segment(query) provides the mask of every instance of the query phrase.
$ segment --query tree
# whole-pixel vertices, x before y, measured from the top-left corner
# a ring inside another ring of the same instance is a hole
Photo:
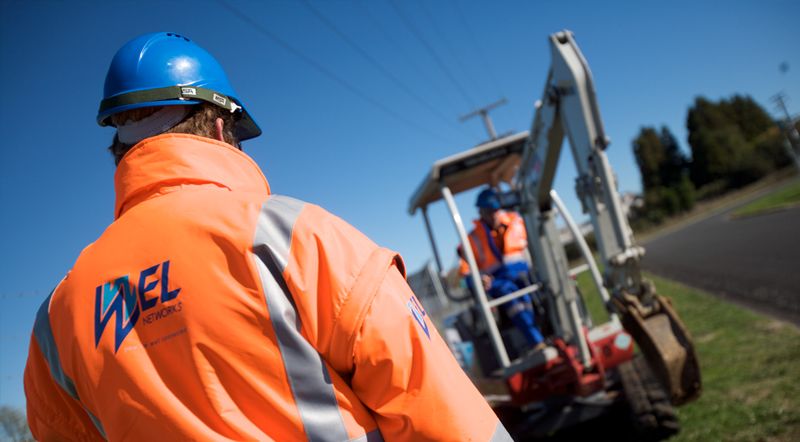
[[[658,133],[653,127],[643,127],[637,137],[633,142],[634,153],[641,172],[645,204],[644,208],[645,212],[644,217],[648,222],[656,224],[662,221],[664,217],[692,209],[694,202],[694,188],[688,176],[689,161],[680,149],[677,141],[668,128],[662,127]]]
[[[661,182],[667,187],[676,187],[684,178],[688,172],[689,162],[685,154],[681,151],[676,139],[666,126],[662,126],[659,139],[664,152],[664,161],[660,169]]]
[[[726,114],[729,121],[739,128],[745,140],[750,143],[772,127],[775,127],[775,123],[768,113],[750,97],[746,96],[735,95],[729,100],[721,100],[719,105],[724,113]]]
[[[29,429],[24,413],[17,409],[7,406],[0,406],[0,423],[3,433],[0,433],[2,440],[8,440],[16,442],[23,442],[34,441]]]
[[[736,135],[731,134],[737,131],[720,107],[702,97],[697,97],[694,106],[690,108],[687,117],[687,127],[689,134],[689,142],[692,153],[691,178],[696,187],[700,187],[718,180],[727,178],[731,168],[730,161],[729,147],[726,143],[730,141],[736,142]],[[730,139],[721,139],[727,136]]]
[[[655,188],[662,185],[659,170],[665,159],[665,153],[655,129],[649,127],[645,127],[640,130],[638,137],[633,141],[633,148],[635,157],[640,170],[644,190]]]
[[[723,189],[739,187],[761,178],[768,173],[787,164],[789,159],[784,152],[775,131],[776,124],[765,110],[750,97],[735,95],[729,99],[714,103],[702,97],[697,97],[687,116],[687,126],[692,157],[690,178],[698,189],[704,186]]]
[[[686,156],[681,151],[677,141],[668,128],[662,126],[660,133],[650,127],[642,127],[639,135],[633,142],[633,150],[642,175],[643,187],[647,189],[663,186],[670,187],[678,184],[686,173],[689,162]]]

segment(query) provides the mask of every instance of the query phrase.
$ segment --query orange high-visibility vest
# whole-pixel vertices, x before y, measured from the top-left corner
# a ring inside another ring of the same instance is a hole
[[[480,219],[473,220],[474,226],[468,237],[476,262],[479,272],[490,275],[504,264],[527,263],[525,252],[527,245],[527,236],[523,219],[515,212],[500,211],[498,214],[501,225],[503,225],[505,230],[502,234],[502,250],[499,250],[497,238],[499,234],[498,230],[493,230],[487,235],[487,228]],[[461,275],[466,276],[471,272],[465,259],[461,256],[459,268]],[[497,257],[493,251],[492,246],[500,252],[501,260]]]
[[[511,440],[493,412],[460,368],[405,281],[402,260],[396,253],[379,247],[347,223],[316,206],[286,197],[270,195],[268,184],[257,165],[249,157],[228,144],[191,135],[165,134],[142,141],[127,153],[116,170],[116,219],[98,240],[83,250],[74,266],[46,300],[37,314],[24,378],[29,425],[38,440],[275,440],[279,441],[474,440]]]

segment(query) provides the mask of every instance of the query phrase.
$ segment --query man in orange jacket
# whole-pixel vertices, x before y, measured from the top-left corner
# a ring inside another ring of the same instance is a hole
[[[527,245],[527,235],[522,218],[516,213],[501,210],[500,198],[493,188],[486,188],[479,193],[476,202],[480,217],[474,221],[474,227],[468,237],[484,288],[489,296],[497,298],[510,294],[530,284],[529,270],[525,253]],[[506,314],[532,347],[539,348],[544,346],[542,334],[535,324],[535,319],[529,295],[525,295],[503,305]],[[470,268],[463,256],[460,261],[460,272],[471,287]],[[459,247],[459,256],[464,254]]]
[[[214,58],[183,35],[157,32],[131,40],[117,52],[109,69],[97,122],[117,128],[111,150],[117,162],[115,220],[98,240],[83,250],[73,268],[38,309],[24,378],[30,428],[38,440],[302,440],[327,441],[430,440],[511,440],[507,432],[455,361],[405,281],[402,260],[395,252],[379,247],[347,223],[316,206],[271,193],[260,168],[240,150],[239,142],[261,133]]]

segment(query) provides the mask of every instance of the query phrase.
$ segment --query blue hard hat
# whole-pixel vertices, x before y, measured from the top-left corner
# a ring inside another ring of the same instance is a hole
[[[492,188],[486,188],[480,192],[475,203],[476,207],[497,210],[501,208],[499,197],[496,191]]]
[[[213,56],[189,39],[177,33],[159,32],[146,34],[133,39],[120,48],[113,58],[106,77],[103,96],[96,120],[102,126],[111,125],[110,117],[116,113],[144,107],[197,104],[207,102],[236,113],[235,132],[240,141],[260,136],[261,130],[251,117],[229,82],[221,66]]]

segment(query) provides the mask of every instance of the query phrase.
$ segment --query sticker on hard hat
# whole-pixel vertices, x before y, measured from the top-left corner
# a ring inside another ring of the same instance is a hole
[[[213,100],[223,106],[227,104],[227,98],[223,96],[221,96],[217,94],[213,94]]]
[[[197,95],[196,89],[191,87],[182,87],[181,90],[182,95]]]

